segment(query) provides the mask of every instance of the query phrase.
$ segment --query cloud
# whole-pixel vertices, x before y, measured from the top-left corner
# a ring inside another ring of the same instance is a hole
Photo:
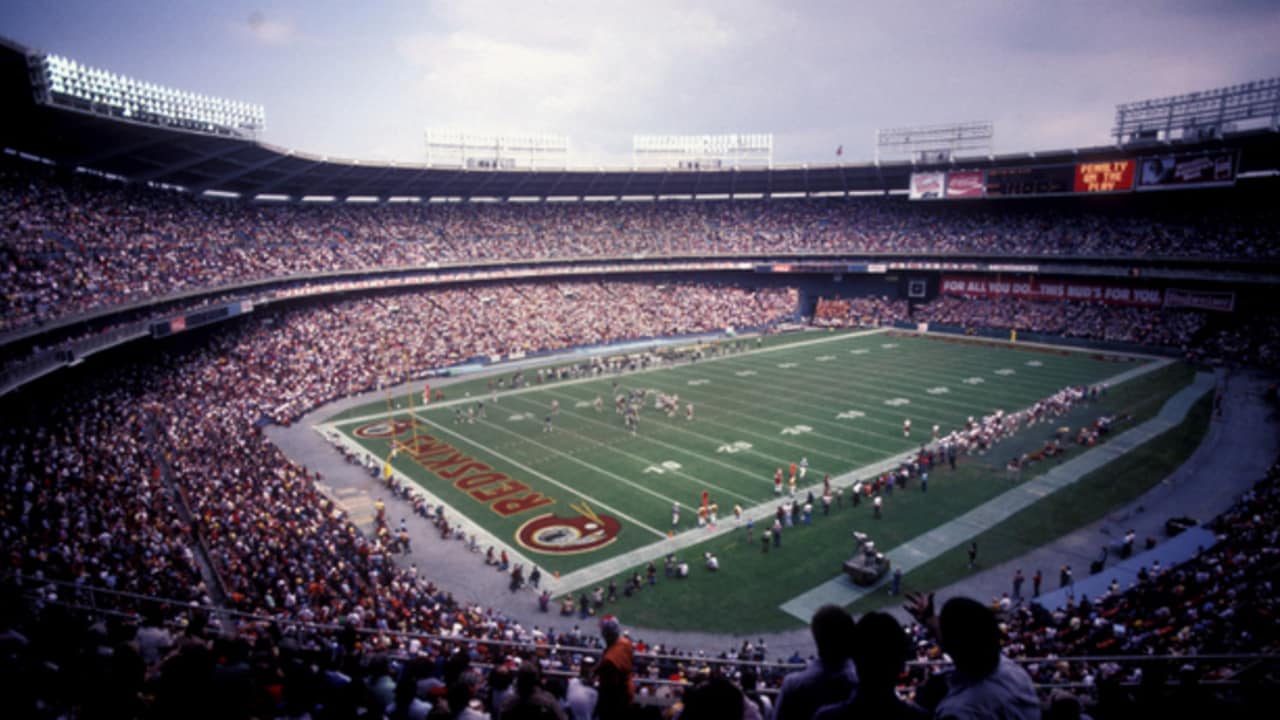
[[[294,24],[288,20],[269,19],[260,12],[255,11],[250,14],[242,31],[255,41],[261,44],[271,46],[279,46],[288,45],[296,39],[296,29]]]
[[[732,85],[732,77],[718,77],[719,60],[742,46],[747,35],[713,10],[663,2],[629,5],[571,2],[550,11],[544,5],[468,2],[449,8],[430,31],[403,35],[395,44],[398,56],[413,68],[409,91],[423,110],[425,125],[486,132],[544,132],[570,134],[574,147],[597,156],[602,148],[615,162],[629,154],[630,135],[639,132],[665,132],[673,130],[667,112],[680,108],[680,127],[697,124],[697,109],[707,104],[716,88]]]

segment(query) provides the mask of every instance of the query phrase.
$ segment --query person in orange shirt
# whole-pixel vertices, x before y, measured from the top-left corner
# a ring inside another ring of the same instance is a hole
[[[610,615],[602,618],[600,622],[601,635],[607,647],[596,669],[598,696],[596,708],[597,717],[603,720],[629,717],[635,692],[633,679],[634,649],[630,639],[623,635],[616,617]]]

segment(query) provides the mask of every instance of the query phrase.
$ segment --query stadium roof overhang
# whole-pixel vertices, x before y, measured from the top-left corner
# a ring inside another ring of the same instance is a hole
[[[0,120],[0,139],[5,147],[52,161],[65,168],[86,168],[137,182],[159,183],[198,193],[218,191],[248,199],[274,194],[296,200],[309,196],[332,197],[339,200],[354,197],[443,199],[711,197],[720,196],[783,196],[905,191],[915,164],[829,164],[750,169],[700,170],[571,169],[557,170],[477,170],[341,160],[305,154],[249,140],[177,130],[33,102],[24,48],[0,43],[0,95],[9,109]],[[969,168],[1114,158],[1134,154],[1132,149],[1106,146],[1095,148],[960,159],[951,164]],[[1275,132],[1226,139],[1234,146],[1259,144],[1266,152],[1245,151],[1242,170],[1278,168]]]

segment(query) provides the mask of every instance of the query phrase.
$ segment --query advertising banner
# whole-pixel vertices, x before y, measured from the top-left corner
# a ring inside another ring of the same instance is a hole
[[[1162,292],[1158,289],[1077,281],[1054,281],[1035,278],[1003,279],[972,275],[949,275],[943,277],[941,290],[943,294],[970,297],[988,298],[1011,297],[1034,300],[1099,302],[1111,304],[1158,307],[1163,304]]]
[[[1234,184],[1236,168],[1236,157],[1234,152],[1218,152],[1207,154],[1184,156],[1167,155],[1143,158],[1140,162],[1138,190],[1161,190]]]
[[[1217,292],[1207,291],[1194,291],[1178,289],[1168,289],[1165,294],[1165,307],[1174,308],[1188,308],[1221,312],[1231,312],[1234,308],[1235,293],[1228,291]]]
[[[946,198],[950,199],[981,198],[984,194],[984,176],[981,170],[973,171],[955,171],[947,173],[946,188]]]
[[[943,195],[945,173],[940,172],[917,172],[911,174],[909,198],[913,200],[930,199],[941,199]]]

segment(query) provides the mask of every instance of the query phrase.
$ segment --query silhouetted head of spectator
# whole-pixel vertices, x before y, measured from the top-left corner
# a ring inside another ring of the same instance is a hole
[[[854,623],[848,612],[842,608],[834,605],[824,605],[814,614],[811,624],[811,629],[819,657],[826,666],[837,666],[849,657],[848,652],[853,643]]]
[[[690,720],[730,718],[743,718],[744,699],[741,690],[725,677],[718,675],[714,675],[684,693],[684,708],[680,716],[681,720]]]
[[[1080,701],[1076,696],[1066,690],[1055,690],[1050,698],[1050,702],[1043,716],[1044,720],[1079,720],[1083,712]]]
[[[856,666],[861,686],[870,689],[892,688],[903,669],[910,653],[909,641],[901,626],[895,618],[883,612],[872,612],[863,616],[856,626],[851,655]]]
[[[541,685],[541,673],[539,665],[535,662],[526,660],[522,662],[517,672],[515,680],[516,691],[519,697],[526,699],[531,697],[536,689]]]
[[[977,678],[985,677],[996,669],[1000,654],[1000,633],[997,621],[991,610],[978,601],[964,597],[954,597],[945,604],[939,617],[942,649],[954,660],[957,669],[967,675]]]

